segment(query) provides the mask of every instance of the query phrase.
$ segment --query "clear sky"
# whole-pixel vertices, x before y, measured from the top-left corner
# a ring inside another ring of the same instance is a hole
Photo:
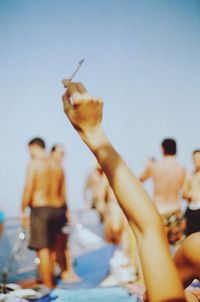
[[[41,136],[46,140],[48,149],[55,143],[63,143],[67,151],[67,155],[64,165],[67,175],[69,187],[69,202],[73,209],[82,206],[82,194],[85,178],[95,162],[93,157],[81,141],[63,114],[61,103],[61,97],[63,90],[60,79],[70,76],[80,59],[84,58],[85,62],[76,78],[87,86],[91,94],[99,96],[104,100],[104,127],[113,143],[138,176],[141,172],[148,156],[160,157],[160,142],[165,136],[175,137],[178,142],[179,151],[178,156],[180,161],[191,170],[191,151],[200,146],[200,0],[66,0],[0,0],[0,98],[1,106],[0,125],[1,145],[0,168],[0,204],[8,216],[18,214],[28,159],[26,144],[32,137]]]

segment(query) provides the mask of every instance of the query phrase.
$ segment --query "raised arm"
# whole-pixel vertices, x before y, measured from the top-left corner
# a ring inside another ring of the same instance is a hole
[[[174,264],[171,258],[166,237],[161,220],[155,208],[148,195],[141,185],[139,180],[135,177],[121,157],[110,143],[103,130],[101,124],[103,104],[101,100],[90,96],[81,83],[76,83],[66,82],[67,91],[63,97],[64,110],[70,121],[81,137],[96,157],[107,177],[120,205],[126,216],[132,229],[135,233],[138,242],[139,250],[145,281],[147,288],[149,301],[156,302],[160,302],[185,301],[184,296],[183,289]]]
[[[23,196],[22,198],[21,211],[24,212],[26,208],[30,205],[32,198],[33,189],[34,185],[34,181],[35,171],[34,164],[35,163],[31,162],[28,167],[27,171],[26,180],[24,188]]]

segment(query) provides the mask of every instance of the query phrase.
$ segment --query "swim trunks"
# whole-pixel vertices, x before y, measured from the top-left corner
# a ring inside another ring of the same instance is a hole
[[[186,226],[186,221],[180,209],[172,212],[164,214],[161,215],[165,228],[167,234],[168,242],[173,245],[181,243],[184,239],[185,237],[184,233]]]
[[[45,207],[36,207],[31,209],[30,226],[30,231],[29,248],[32,249],[36,250],[44,248],[51,248],[54,246],[53,227],[52,223],[53,211],[53,207],[47,206],[43,206]]]
[[[62,229],[67,223],[66,213],[67,209],[66,205],[63,206],[58,208],[56,207],[52,207],[53,213],[51,220],[53,236],[55,236],[59,234],[62,234]]]
[[[198,232],[200,231],[200,208],[198,209],[192,209],[189,207],[188,206],[185,213],[185,217],[187,221],[186,228],[186,232],[185,230],[186,236],[188,236],[193,233]]]

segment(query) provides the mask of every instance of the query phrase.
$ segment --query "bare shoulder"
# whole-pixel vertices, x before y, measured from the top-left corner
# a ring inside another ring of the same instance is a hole
[[[200,257],[199,259],[200,251],[200,232],[198,232],[193,234],[192,234],[188,237],[185,240],[180,248],[181,251],[186,261],[190,262],[192,264],[196,265],[200,265]]]

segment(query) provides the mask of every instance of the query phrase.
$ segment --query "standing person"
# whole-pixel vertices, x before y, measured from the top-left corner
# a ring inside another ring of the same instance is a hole
[[[145,181],[150,178],[152,178],[154,187],[154,191],[153,200],[158,210],[162,217],[166,230],[168,236],[168,240],[170,244],[174,244],[182,241],[184,237],[185,222],[181,211],[181,207],[180,192],[183,186],[184,181],[186,173],[184,167],[177,162],[176,157],[176,141],[170,138],[166,138],[162,143],[163,159],[159,161],[153,160],[149,160],[147,165],[144,171],[140,177],[140,181],[144,182]]]
[[[28,149],[31,156],[31,160],[28,166],[26,180],[21,207],[21,224],[27,226],[27,221],[26,208],[30,207],[31,211],[30,224],[30,238],[29,247],[35,250],[40,260],[39,270],[43,283],[49,288],[53,288],[52,250],[54,246],[52,235],[51,217],[52,213],[51,194],[52,180],[51,175],[52,175],[50,162],[45,150],[45,143],[42,139],[37,137],[31,140],[28,144]]]
[[[125,251],[129,250],[128,249],[128,243],[126,239],[126,235],[128,231],[128,227],[126,218],[125,218],[124,214],[118,204],[115,196],[112,189],[109,184],[108,182],[107,184],[106,201],[104,225],[105,234],[105,238],[107,242],[117,244],[122,244],[122,249]]]
[[[148,195],[138,180],[129,169],[127,165],[111,144],[104,131],[101,124],[103,103],[100,99],[92,97],[81,83],[73,83],[70,81],[63,81],[67,90],[63,97],[64,110],[68,118],[80,136],[83,141],[93,153],[97,159],[107,177],[119,204],[127,218],[131,228],[135,233],[139,249],[140,257],[147,289],[147,294],[149,302],[182,302],[186,301],[181,281],[172,259],[168,245],[162,222]]]
[[[185,216],[187,220],[186,232],[186,236],[188,236],[193,233],[198,232],[200,231],[200,150],[198,149],[193,152],[193,161],[195,169],[192,175],[188,176],[186,179],[183,192],[183,198],[187,200],[188,201],[188,205],[186,211]]]
[[[106,193],[108,181],[102,169],[99,165],[100,164],[96,164],[96,166],[89,175],[86,181],[85,187],[84,190],[84,194],[85,204],[88,206],[89,205],[97,211],[99,215],[102,222],[103,223],[106,204],[105,205],[106,199]]]
[[[71,221],[69,208],[67,202],[67,196],[65,175],[64,170],[62,166],[62,162],[65,154],[65,151],[62,145],[57,144],[52,147],[50,156],[52,175],[52,185],[51,189],[52,197],[52,206],[54,207],[52,223],[54,228],[56,257],[61,269],[61,279],[70,282],[75,282],[80,280],[78,276],[74,273],[73,268],[72,261],[68,239],[68,235],[63,233],[62,229],[66,224],[70,225]]]

